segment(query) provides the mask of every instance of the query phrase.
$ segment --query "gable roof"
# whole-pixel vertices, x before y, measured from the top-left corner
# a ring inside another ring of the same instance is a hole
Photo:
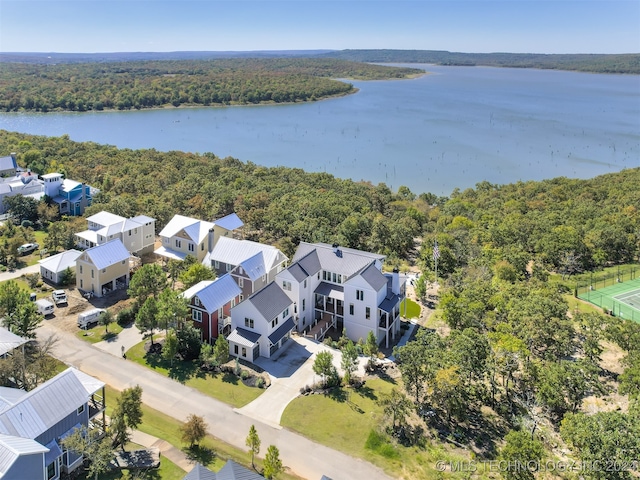
[[[377,268],[373,262],[361,272],[360,275],[375,291],[379,291],[387,285],[388,281],[384,274]]]
[[[235,266],[238,266],[260,253],[262,254],[262,259],[266,273],[274,267],[287,259],[287,257],[275,247],[247,240],[240,240],[228,237],[220,237],[212,251],[210,257],[212,261],[217,261]]]
[[[87,403],[88,397],[105,384],[73,368],[69,368],[62,372],[33,390],[23,395],[13,404],[5,404],[0,412],[0,433],[2,434],[34,439],[59,422],[79,407]]]
[[[213,281],[202,281],[183,292],[183,297],[190,299],[196,295],[208,312],[214,312],[228,303],[234,298],[242,294],[242,291],[233,279],[230,274],[226,274]]]
[[[254,281],[268,273],[265,263],[263,253],[259,252],[253,256],[243,261],[239,264],[243,269],[251,280]]]
[[[270,282],[270,283],[249,297],[246,301],[251,303],[262,316],[268,321],[269,321],[277,316],[293,303],[276,282]]]
[[[20,456],[47,453],[50,449],[31,439],[24,438],[13,436],[0,434],[0,477],[2,477],[10,468]]]
[[[301,282],[310,276],[306,271],[299,262],[288,267],[287,270],[294,278],[297,282]]]
[[[173,237],[181,231],[184,230],[185,232],[195,243],[200,244],[207,236],[210,230],[214,227],[213,223],[180,215],[174,215],[174,216],[167,225],[163,228],[159,234],[162,237]]]
[[[216,473],[215,473],[198,463],[196,463],[194,467],[182,480],[264,480],[265,477],[237,463],[232,460],[228,460],[226,464]]]
[[[64,179],[61,184],[62,185],[58,188],[62,191],[67,193],[82,185],[81,183],[73,180],[68,179]]]
[[[126,219],[121,216],[105,211],[102,211],[98,213],[87,218],[87,221],[95,223],[104,227],[122,222]]]
[[[46,269],[53,272],[60,272],[68,268],[75,268],[76,259],[83,253],[75,249],[71,249],[57,254],[37,262]]]
[[[225,229],[231,231],[235,230],[243,226],[244,224],[240,218],[238,217],[236,213],[233,213],[214,221],[215,225]]]
[[[215,473],[203,466],[199,463],[196,463],[191,471],[184,476],[182,480],[217,480],[217,477]]]
[[[0,355],[3,355],[28,342],[28,340],[13,333],[4,327],[0,327]]]
[[[17,164],[15,159],[11,156],[3,156],[5,157],[0,157],[0,170],[6,170],[17,169]]]
[[[120,239],[115,239],[109,242],[90,248],[84,252],[90,260],[98,269],[102,269],[119,262],[129,259],[130,255],[126,248],[123,244]]]
[[[315,251],[321,268],[324,270],[341,274],[349,278],[354,275],[374,261],[382,261],[385,257],[384,255],[376,254],[348,248],[340,247],[335,248],[331,245],[323,243],[309,244],[311,243],[301,242],[293,258],[292,263],[296,262],[307,256],[311,252]],[[314,274],[308,268],[304,267],[307,272]],[[314,257],[309,257],[308,262]]]

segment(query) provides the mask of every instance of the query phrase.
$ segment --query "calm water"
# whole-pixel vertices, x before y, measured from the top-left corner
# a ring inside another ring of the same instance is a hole
[[[640,76],[600,75],[569,72],[475,67],[441,67],[422,65],[433,74],[412,80],[353,82],[360,90],[357,94],[309,104],[239,107],[176,109],[122,112],[25,114],[0,114],[0,129],[34,134],[58,136],[66,133],[76,141],[94,141],[133,149],[152,148],[163,151],[212,152],[221,157],[229,156],[267,166],[283,165],[313,171],[324,171],[341,177],[387,183],[393,190],[404,184],[416,193],[425,192],[447,195],[456,187],[464,189],[484,180],[494,183],[508,183],[520,180],[537,180],[559,176],[587,178],[600,174],[640,166]]]

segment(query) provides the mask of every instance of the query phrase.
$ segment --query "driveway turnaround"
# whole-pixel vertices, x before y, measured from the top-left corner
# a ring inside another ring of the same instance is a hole
[[[296,474],[308,480],[318,480],[324,475],[337,480],[386,480],[391,478],[380,469],[365,461],[357,459],[312,441],[298,434],[282,428],[274,428],[272,421],[265,422],[240,414],[228,405],[134,363],[101,350],[77,338],[73,334],[57,330],[44,322],[37,330],[38,339],[56,335],[59,339],[53,350],[54,357],[97,378],[119,391],[139,384],[143,388],[143,403],[184,422],[190,413],[204,417],[211,434],[240,449],[246,450],[245,440],[251,425],[255,425],[262,442],[261,456],[270,444],[278,447],[283,464]],[[107,402],[114,400],[107,398]]]

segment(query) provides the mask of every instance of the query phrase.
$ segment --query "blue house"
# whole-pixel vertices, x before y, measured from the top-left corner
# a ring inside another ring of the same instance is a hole
[[[41,176],[44,182],[45,194],[51,198],[53,202],[59,206],[59,212],[64,215],[79,216],[83,214],[86,207],[91,205],[92,197],[97,194],[98,190],[83,183],[63,178],[63,175],[59,173],[50,173]]]
[[[63,448],[62,440],[76,429],[84,426],[90,431],[95,429],[100,435],[104,435],[105,417],[105,384],[73,368],[69,368],[29,392],[17,388],[0,387],[0,477],[4,480],[16,480],[33,479],[54,480],[60,478],[61,474],[71,472],[82,464],[82,457]]]

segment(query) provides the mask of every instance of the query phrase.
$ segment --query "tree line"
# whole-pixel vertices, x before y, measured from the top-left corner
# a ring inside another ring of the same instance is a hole
[[[333,79],[340,78],[375,79],[401,78],[422,73],[421,70],[383,66],[332,59],[311,59],[291,58],[269,59],[243,59],[230,59],[187,61],[155,61],[45,65],[26,63],[4,63],[0,77],[0,111],[83,111],[111,109],[123,110],[185,105],[198,106],[312,101],[354,92],[354,85]]]

